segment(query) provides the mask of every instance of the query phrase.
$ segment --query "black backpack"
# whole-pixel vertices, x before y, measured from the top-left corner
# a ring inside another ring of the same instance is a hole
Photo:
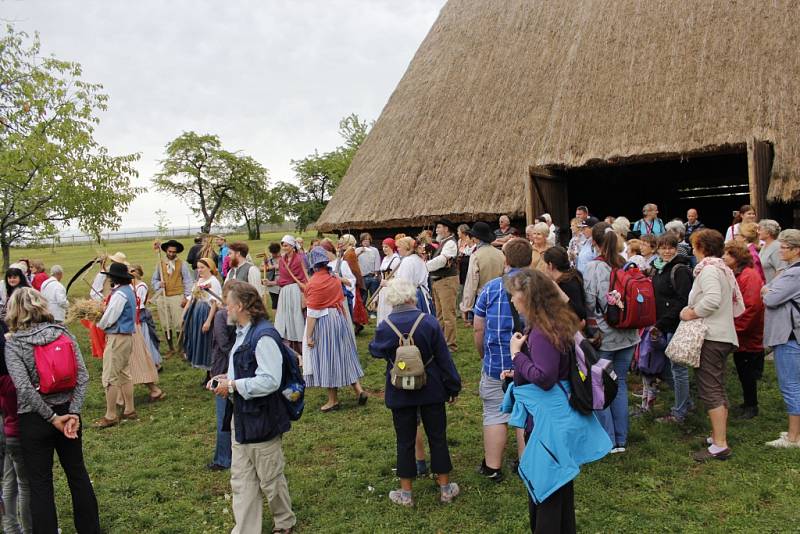
[[[576,343],[570,350],[569,381],[572,391],[568,396],[570,405],[581,414],[588,415],[593,411],[607,408],[616,396],[618,388],[617,377],[611,361],[599,358],[596,351],[589,341],[579,334],[576,337]],[[559,381],[559,386],[563,388]]]
[[[299,364],[299,355],[293,350],[287,347],[283,346],[281,351],[283,355],[283,375],[281,389],[282,398],[287,409],[288,415],[290,420],[295,421],[299,420],[302,415],[304,408],[304,396],[305,384]]]

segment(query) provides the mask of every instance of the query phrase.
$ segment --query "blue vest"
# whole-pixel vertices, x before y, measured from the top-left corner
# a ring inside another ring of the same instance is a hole
[[[122,292],[128,301],[124,307],[120,316],[114,324],[104,331],[108,334],[133,334],[135,330],[136,297],[131,285],[123,285],[115,288],[112,294],[118,291]]]
[[[287,376],[286,363],[288,352],[279,334],[268,320],[264,319],[251,326],[244,340],[233,355],[234,375],[236,379],[255,377],[257,365],[255,353],[256,345],[262,337],[269,336],[275,341],[281,351],[283,359],[281,384],[277,391],[269,395],[245,400],[238,392],[234,392],[233,409],[236,441],[240,444],[266,442],[288,431],[291,426],[286,407],[281,397]],[[228,420],[227,427],[231,426]]]

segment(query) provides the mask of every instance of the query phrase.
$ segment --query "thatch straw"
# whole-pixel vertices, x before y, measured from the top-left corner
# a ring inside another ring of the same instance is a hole
[[[663,154],[689,155],[725,145],[746,143],[753,138],[773,142],[775,156],[768,198],[787,202],[800,197],[800,59],[800,2],[789,0],[762,1],[696,0],[538,0],[450,0],[427,35],[317,225],[319,230],[421,225],[445,214],[456,221],[503,213],[524,215],[524,182],[531,166],[580,166],[592,161]]]
[[[84,319],[88,320],[94,323],[100,320],[104,312],[104,306],[102,302],[89,299],[78,299],[71,303],[67,315],[66,322],[70,323]]]

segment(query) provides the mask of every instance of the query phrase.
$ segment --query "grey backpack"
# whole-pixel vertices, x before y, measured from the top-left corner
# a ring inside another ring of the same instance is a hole
[[[418,347],[414,345],[413,334],[424,316],[421,312],[408,334],[402,334],[389,318],[385,319],[386,324],[396,333],[399,339],[399,344],[396,350],[394,363],[390,373],[390,382],[396,388],[404,390],[420,390],[426,383],[426,367],[429,362],[425,363]]]

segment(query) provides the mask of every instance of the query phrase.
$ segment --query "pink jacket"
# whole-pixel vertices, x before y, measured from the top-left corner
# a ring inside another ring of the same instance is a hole
[[[17,411],[17,393],[13,381],[9,375],[2,375],[0,378],[0,410],[3,414],[3,423],[5,436],[10,437],[19,437],[19,423]]]

